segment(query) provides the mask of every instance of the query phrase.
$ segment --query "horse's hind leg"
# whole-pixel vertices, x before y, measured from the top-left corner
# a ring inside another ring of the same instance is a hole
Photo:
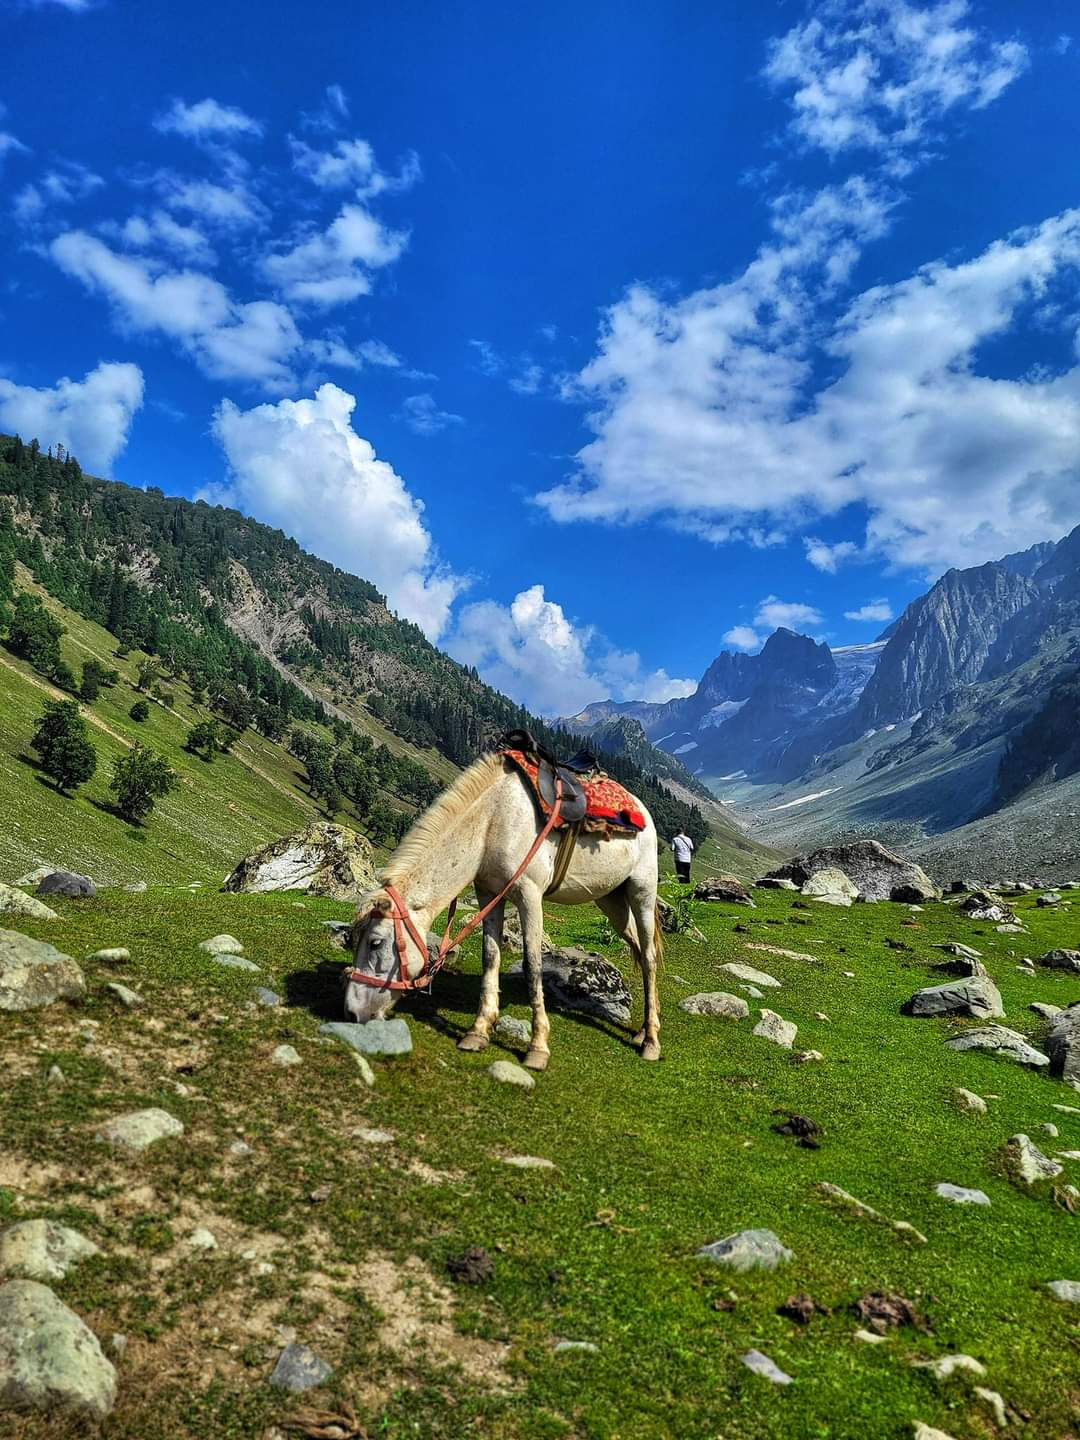
[[[628,946],[635,963],[641,966],[641,957],[637,930],[625,886],[621,886],[608,895],[596,898],[595,903],[615,930]],[[641,1046],[645,1037],[645,1029],[644,1025],[634,1037],[634,1044]]]
[[[483,969],[479,1010],[472,1027],[458,1042],[458,1048],[467,1051],[481,1051],[488,1046],[492,1029],[499,1017],[500,944],[502,936],[504,907],[501,902],[486,917],[483,926]],[[477,887],[477,899],[482,909],[491,897],[484,894]]]
[[[524,965],[528,983],[532,1013],[532,1024],[530,1046],[523,1063],[530,1069],[541,1071],[546,1069],[550,1057],[549,1044],[550,1029],[544,1001],[542,965],[543,917],[542,895],[539,889],[525,882],[517,900],[523,937]]]
[[[632,875],[624,886],[638,939],[638,957],[642,973],[644,997],[644,1026],[639,1038],[641,1058],[648,1060],[659,1060],[661,1051],[659,1039],[660,1019],[656,975],[657,949],[655,937],[656,907],[655,882],[638,884]]]

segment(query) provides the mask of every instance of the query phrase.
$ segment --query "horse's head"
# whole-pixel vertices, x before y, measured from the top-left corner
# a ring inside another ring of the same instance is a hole
[[[358,1022],[387,1017],[402,991],[389,985],[402,979],[402,958],[398,952],[399,938],[405,949],[404,964],[407,977],[414,980],[421,972],[428,953],[417,948],[409,924],[394,925],[394,901],[383,889],[361,899],[352,927],[353,970],[370,979],[364,981],[349,977],[345,997],[345,1007],[348,1014]]]

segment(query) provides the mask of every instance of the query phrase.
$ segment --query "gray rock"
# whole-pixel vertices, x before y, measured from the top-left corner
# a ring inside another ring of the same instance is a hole
[[[782,1244],[774,1232],[763,1227],[736,1232],[701,1248],[697,1253],[701,1257],[705,1258],[741,1273],[755,1269],[772,1270],[791,1261],[794,1257],[793,1252]]]
[[[218,966],[254,973],[258,973],[261,969],[257,964],[242,956],[230,954],[216,954],[211,957]]]
[[[392,1133],[383,1129],[372,1127],[356,1127],[350,1131],[350,1137],[359,1140],[364,1144],[375,1145],[393,1144],[395,1139]]]
[[[278,1006],[282,1003],[280,995],[270,989],[257,985],[252,992],[252,996],[259,1005],[268,1008],[273,1008]]]
[[[758,970],[751,966],[736,962],[722,964],[719,968],[721,973],[728,974],[752,984],[766,988],[781,988],[781,982],[765,972]]]
[[[145,881],[128,882],[122,887],[125,892],[138,894],[146,892],[147,886]]]
[[[1080,1082],[1080,1003],[1069,1006],[1054,1017],[1046,1039],[1046,1045],[1050,1060],[1050,1073],[1054,1076],[1073,1083]]]
[[[793,880],[783,877],[766,876],[755,881],[755,888],[779,890],[785,890],[795,892],[799,888]]]
[[[838,869],[848,878],[866,900],[878,901],[891,899],[912,902],[940,898],[940,892],[923,869],[913,862],[906,860],[874,840],[861,840],[853,842],[823,847],[807,856],[791,861],[770,873],[770,878],[785,878],[802,887],[814,872],[823,869]]]
[[[489,1076],[498,1082],[529,1090],[535,1087],[535,1077],[527,1070],[509,1061],[499,1060],[494,1062],[487,1067],[487,1072]]]
[[[783,1372],[767,1355],[756,1349],[752,1349],[741,1356],[742,1363],[750,1370],[775,1384],[786,1385],[793,1383],[792,1377]]]
[[[1080,1304],[1080,1281],[1066,1280],[1049,1281],[1047,1287],[1058,1299],[1070,1304]]]
[[[102,1421],[113,1408],[116,1390],[116,1371],[102,1351],[98,1340],[80,1318],[43,1285],[33,1280],[14,1280],[0,1288],[0,1410],[30,1410],[47,1413],[63,1413]]]
[[[1022,934],[1027,933],[1024,927],[1018,923],[1007,922],[995,926],[996,932],[1006,934]]]
[[[913,1429],[913,1440],[954,1440],[951,1435],[935,1427],[930,1426],[919,1420],[912,1421]]]
[[[761,999],[765,998],[765,992],[753,985],[747,984],[742,984],[738,987],[744,994],[753,999]]]
[[[275,1066],[286,1068],[298,1065],[302,1063],[301,1057],[294,1047],[288,1044],[279,1044],[271,1054],[271,1061]]]
[[[747,1002],[740,997],[724,992],[707,992],[687,996],[678,1002],[680,1009],[692,1015],[720,1017],[735,1020],[739,1020],[749,1017],[749,1007]]]
[[[1063,1007],[1044,1002],[1040,1002],[1036,1001],[1031,1003],[1028,1008],[1034,1013],[1044,1020],[1053,1021],[1059,1014],[1063,1013]]]
[[[371,1020],[365,1023],[341,1022],[327,1022],[319,1027],[318,1034],[330,1036],[341,1041],[363,1055],[374,1056],[391,1056],[411,1053],[413,1047],[411,1034],[407,1021],[401,1018]]]
[[[1053,1179],[1062,1172],[1063,1167],[1040,1151],[1025,1133],[1011,1136],[1000,1151],[1006,1168],[1012,1178],[1025,1184],[1030,1185],[1042,1180]]]
[[[280,1353],[269,1380],[270,1386],[296,1393],[301,1393],[320,1386],[333,1374],[333,1368],[312,1350],[302,1344],[290,1343]]]
[[[917,991],[904,1007],[906,1013],[914,1016],[963,1015],[979,1018],[991,1018],[1004,1016],[1004,1009],[1000,993],[989,976],[976,976],[971,978],[957,980]]]
[[[816,904],[826,904],[839,907],[848,908],[853,904],[852,897],[842,894],[831,893],[827,894],[815,895],[810,897]]]
[[[352,1057],[361,1079],[369,1088],[374,1088],[376,1081],[375,1073],[367,1059],[364,1055],[354,1051]]]
[[[131,957],[130,950],[124,947],[111,947],[98,950],[88,956],[86,960],[106,964],[121,964],[130,961]]]
[[[1057,948],[1049,951],[1038,957],[1036,963],[1048,968],[1065,970],[1080,974],[1080,950]]]
[[[73,959],[46,942],[35,940],[16,931],[0,930],[0,1011],[19,1011],[43,1007],[60,1000],[80,1001],[85,998],[87,986],[82,971]]]
[[[1034,1048],[1017,1032],[1001,1025],[991,1025],[983,1027],[969,1029],[945,1041],[948,1048],[959,1051],[972,1050],[982,1050],[1023,1065],[1038,1068],[1050,1065],[1049,1058]]]
[[[599,1348],[594,1342],[583,1341],[563,1340],[556,1343],[553,1347],[553,1353],[560,1353],[577,1352],[593,1354],[598,1353]]]
[[[519,1169],[531,1170],[536,1169],[553,1170],[557,1168],[551,1160],[542,1157],[516,1154],[500,1157],[503,1163]]]
[[[968,895],[959,905],[958,910],[972,920],[1016,924],[1017,916],[1001,898],[989,891],[977,890]]]
[[[797,1033],[797,1026],[793,1023],[785,1020],[775,1012],[764,1007],[760,1013],[760,1019],[751,1033],[790,1050]]]
[[[755,904],[745,884],[735,876],[726,874],[707,878],[696,885],[693,893],[696,900],[707,902],[722,902],[738,904],[755,909]]]
[[[225,955],[242,955],[244,948],[243,944],[236,938],[227,934],[220,934],[198,943],[198,948],[206,953],[216,956]]]
[[[339,900],[353,901],[376,886],[376,872],[373,849],[365,837],[342,825],[322,821],[311,824],[306,830],[283,837],[260,848],[240,862],[224,882],[223,889],[233,892],[302,891]]]
[[[961,1205],[970,1204],[989,1207],[991,1203],[989,1197],[981,1190],[963,1187],[946,1182],[940,1182],[935,1187],[935,1193],[941,1197]]]
[[[987,1114],[988,1108],[985,1101],[978,1095],[962,1087],[958,1087],[952,1092],[959,1108],[972,1113],[983,1115]]]
[[[1062,897],[1060,893],[1054,892],[1047,892],[1037,897],[1036,904],[1038,908],[1045,908],[1055,906],[1061,903]]]
[[[16,888],[34,888],[47,876],[55,872],[56,866],[42,865],[16,879],[13,883]]]
[[[623,974],[612,962],[601,955],[574,947],[565,947],[546,951],[542,953],[542,972],[544,989],[553,1007],[595,1015],[623,1027],[630,1023],[631,1001],[629,986]],[[524,962],[519,960],[506,972],[512,975],[522,974]]]
[[[145,1001],[143,996],[126,986],[117,982],[108,982],[104,987],[105,991],[114,997],[126,1008],[132,1008],[143,1005]]]
[[[16,1223],[0,1232],[0,1273],[43,1281],[61,1280],[78,1261],[100,1253],[99,1247],[76,1231],[56,1222],[45,1219],[33,1219]]]
[[[813,898],[839,897],[851,901],[859,895],[859,889],[842,870],[833,866],[824,866],[811,872],[801,887],[801,893],[805,896]]]
[[[94,883],[89,877],[66,871],[55,871],[41,879],[37,887],[37,895],[57,895],[70,898],[93,898],[98,893]]]
[[[958,942],[945,942],[934,947],[953,956],[974,961],[981,959],[981,952],[965,944]]]
[[[56,912],[35,898],[7,885],[0,884],[0,914],[20,916],[27,918],[46,920],[55,920],[59,918]]]
[[[531,1041],[531,1027],[529,1023],[509,1015],[502,1015],[493,1028],[493,1034],[506,1044],[517,1046],[528,1046]]]
[[[134,1152],[140,1152],[159,1141],[180,1136],[184,1133],[184,1123],[160,1108],[153,1107],[145,1110],[130,1113],[117,1117],[100,1127],[96,1133],[96,1138],[114,1147]]]

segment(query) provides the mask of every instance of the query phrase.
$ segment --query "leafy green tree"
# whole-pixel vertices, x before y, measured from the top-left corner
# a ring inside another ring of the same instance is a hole
[[[47,703],[40,717],[31,742],[32,747],[38,754],[42,768],[56,783],[61,792],[66,793],[89,780],[95,772],[97,764],[96,752],[88,736],[87,726],[76,701],[57,701]]]
[[[157,800],[168,794],[177,782],[176,774],[164,759],[137,742],[134,748],[115,762],[110,788],[116,794],[116,807],[124,817],[135,824],[141,824],[151,813]]]
[[[44,607],[38,597],[23,591],[16,597],[9,624],[6,644],[15,654],[27,660],[42,673],[52,675],[61,662],[59,641],[65,630]]]
[[[159,669],[156,661],[152,659],[147,659],[139,662],[137,669],[138,676],[137,689],[144,693],[149,692],[159,677]]]
[[[132,705],[129,711],[130,718],[139,723],[145,722],[149,718],[150,712],[149,704],[144,700],[139,700]]]
[[[185,742],[185,749],[208,762],[212,762],[219,749],[219,727],[217,722],[213,720],[199,721],[189,729]]]
[[[82,676],[79,694],[82,700],[89,703],[97,699],[101,689],[115,685],[120,679],[118,670],[103,666],[97,660],[91,659],[85,662],[82,668]]]
[[[74,671],[62,658],[53,668],[51,672],[51,677],[57,686],[72,693],[77,693],[78,687]]]

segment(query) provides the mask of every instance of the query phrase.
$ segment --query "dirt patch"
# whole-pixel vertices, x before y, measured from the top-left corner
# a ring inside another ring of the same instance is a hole
[[[382,1316],[378,1335],[379,1343],[399,1359],[417,1345],[432,1364],[458,1366],[471,1379],[493,1390],[506,1391],[514,1384],[504,1367],[510,1350],[507,1345],[460,1334],[452,1324],[453,1296],[418,1257],[409,1257],[401,1266],[385,1255],[373,1252],[357,1269],[357,1281],[364,1294]]]

